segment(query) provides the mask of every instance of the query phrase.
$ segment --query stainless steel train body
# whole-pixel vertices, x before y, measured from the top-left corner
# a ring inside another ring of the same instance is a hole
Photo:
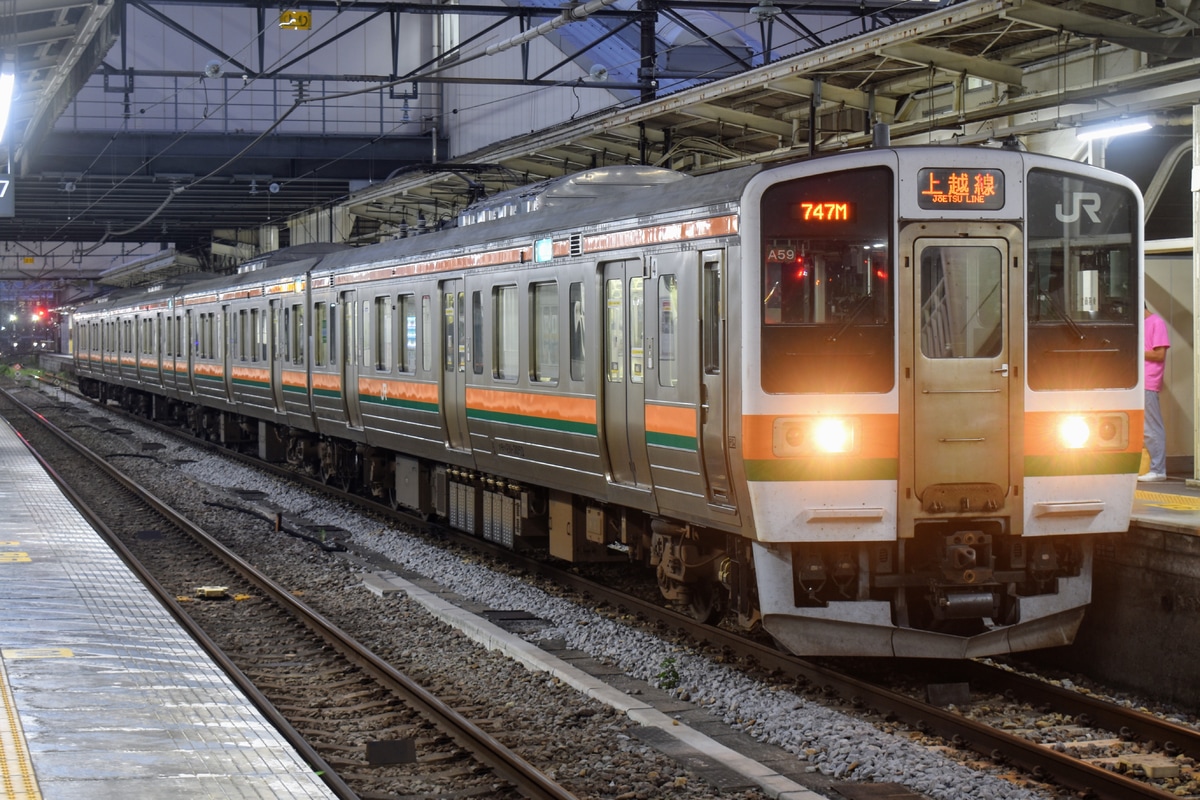
[[[77,367],[85,391],[310,470],[507,545],[545,541],[552,556],[573,561],[632,561],[654,566],[662,594],[699,616],[763,628],[794,653],[965,657],[1070,643],[1090,597],[1092,535],[1126,530],[1141,450],[1141,196],[1127,179],[1084,165],[1000,148],[880,148],[697,178],[646,168],[599,169],[469,209],[453,228],[366,247],[298,256],[291,262],[173,289],[118,295],[80,310],[72,321]]]

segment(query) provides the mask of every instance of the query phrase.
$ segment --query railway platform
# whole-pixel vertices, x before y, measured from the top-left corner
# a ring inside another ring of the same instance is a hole
[[[333,798],[333,793],[93,530],[7,424],[0,420],[0,494],[4,507],[0,526],[0,800],[128,800],[132,798],[264,798]]]
[[[1132,526],[1195,535],[1200,535],[1200,487],[1189,476],[1169,475],[1166,481],[1138,484],[1135,494]]]
[[[1170,474],[1167,481],[1137,484],[1129,531],[1099,536],[1094,550],[1092,600],[1072,646],[1048,651],[1044,657],[1052,663],[1154,697],[1195,709],[1200,708],[1200,685],[1194,678],[1200,658],[1200,487],[1190,485],[1190,475]]]

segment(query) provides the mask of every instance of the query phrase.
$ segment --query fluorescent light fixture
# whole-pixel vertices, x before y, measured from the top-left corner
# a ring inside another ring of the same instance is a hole
[[[1150,130],[1153,126],[1149,119],[1143,117],[1131,119],[1118,119],[1107,123],[1078,128],[1076,132],[1077,139],[1081,141],[1089,141],[1100,138],[1107,138]]]
[[[3,141],[11,106],[15,85],[15,65],[10,61],[5,61],[0,67],[0,142]]]

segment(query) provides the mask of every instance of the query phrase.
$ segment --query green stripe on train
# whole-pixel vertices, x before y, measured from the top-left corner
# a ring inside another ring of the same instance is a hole
[[[439,404],[398,398],[381,398],[379,395],[359,394],[360,403],[432,413],[439,413]]]
[[[694,452],[698,450],[698,445],[697,438],[693,436],[689,436],[646,431],[646,443],[649,445],[677,449],[686,450]]]
[[[1141,453],[1104,453],[1089,452],[1085,453],[1059,454],[1045,456],[1026,456],[1024,460],[1024,473],[1026,477],[1045,477],[1079,475],[1104,475],[1137,473],[1141,462]]]
[[[468,408],[467,413],[468,419],[535,428],[546,430],[596,436],[598,432],[595,424],[578,422],[567,420],[497,412]]]
[[[898,460],[890,458],[832,458],[828,459],[752,460],[744,461],[748,481],[771,482],[865,480],[896,480],[898,476]]]
[[[311,390],[311,396],[335,399],[340,399],[342,396],[341,390],[314,389]],[[286,384],[283,387],[283,392],[288,393],[306,395],[310,394],[310,390],[306,387]]]

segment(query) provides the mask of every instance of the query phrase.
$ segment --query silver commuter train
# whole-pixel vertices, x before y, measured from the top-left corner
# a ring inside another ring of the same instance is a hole
[[[282,263],[179,287],[115,295],[76,311],[71,335],[83,391],[321,475],[506,545],[546,543],[552,556],[569,561],[627,561],[654,567],[663,596],[701,618],[764,628],[782,647],[799,654],[968,658],[1070,643],[1090,599],[1093,536],[1127,529],[1141,452],[1142,200],[1124,177],[1076,163],[1002,148],[884,147],[766,168],[756,166],[696,178],[652,167],[602,168],[494,197],[462,213],[455,227],[361,248],[274,254]]]

